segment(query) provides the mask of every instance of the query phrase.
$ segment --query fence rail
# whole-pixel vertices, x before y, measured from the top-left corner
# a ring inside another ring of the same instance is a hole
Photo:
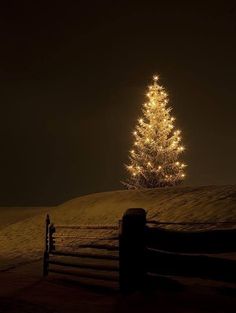
[[[117,255],[109,255],[94,253],[81,252],[77,252],[59,251],[50,252],[53,254],[51,255],[60,256],[66,256],[75,257],[86,258],[105,260],[119,260],[119,256]]]
[[[170,251],[174,252],[197,253],[206,253],[210,254],[215,253],[223,253],[236,252],[236,229],[216,230],[209,230],[193,232],[179,231],[168,230],[159,228],[152,228],[146,227],[146,235],[147,245],[156,249]]]
[[[75,271],[69,270],[71,271],[60,269],[50,269],[50,272],[53,273],[67,275],[74,276],[72,277],[76,276],[84,278],[95,279],[99,280],[117,282],[118,280],[118,276],[112,275],[114,276],[99,273],[95,273],[80,271]]]
[[[118,230],[119,226],[117,225],[107,225],[91,224],[87,224],[89,225],[83,224],[85,225],[57,225],[57,229],[90,229],[92,230],[97,229],[101,229],[101,230],[105,229],[114,230]]]
[[[95,270],[110,271],[118,271],[119,269],[119,267],[114,265],[107,265],[109,264],[104,265],[100,264],[78,263],[70,263],[61,261],[53,260],[49,260],[48,264],[49,263],[50,264],[62,266],[73,267],[82,269],[83,268]]]
[[[224,221],[206,222],[185,222],[187,221],[179,222],[169,222],[163,221],[147,220],[147,224],[162,225],[182,225],[186,226],[199,225],[235,225],[236,228],[236,221]]]
[[[214,257],[210,257],[205,255],[191,255],[175,253],[168,252],[164,251],[160,251],[153,249],[147,248],[147,271],[152,272],[156,274],[166,275],[170,275],[188,277],[194,277],[203,278],[211,280],[217,280],[231,283],[236,281],[236,262],[232,260]]]
[[[77,236],[73,235],[59,235],[61,236],[56,235],[58,236],[53,236],[54,239],[78,239],[78,238],[83,240],[87,239],[102,240],[117,240],[120,238],[117,236],[104,237],[98,236],[80,236],[79,238],[77,234]]]

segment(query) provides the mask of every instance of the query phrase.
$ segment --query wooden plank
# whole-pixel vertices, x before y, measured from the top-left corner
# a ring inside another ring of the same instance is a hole
[[[84,243],[76,244],[78,243],[62,244],[56,243],[56,249],[57,247],[70,248],[74,248],[78,249],[81,248],[85,248],[101,250],[114,251],[118,251],[119,249],[119,247],[117,246],[113,246],[104,244],[86,243],[82,244]],[[53,249],[55,250],[51,250],[51,252],[57,250]]]
[[[74,239],[72,238],[79,240],[89,239],[98,240],[117,240],[120,238],[117,236],[104,237],[98,236],[84,236],[76,235],[78,236],[72,235],[57,235],[52,237],[55,239]]]
[[[95,224],[97,225],[90,224],[88,225],[56,225],[56,229],[87,229],[112,229],[116,230],[120,227],[117,225],[101,225]]]
[[[86,278],[101,280],[118,282],[119,278],[119,277],[117,274],[116,276],[108,275],[97,273],[96,273],[77,271],[70,270],[70,271],[67,270],[49,269],[49,272],[59,274],[75,276]]]
[[[236,283],[236,261],[220,258],[201,255],[190,255],[173,253],[160,251],[153,249],[147,249],[146,259],[147,263],[147,271],[153,273],[164,275],[169,275],[189,277],[195,277]]]
[[[197,232],[175,231],[158,228],[152,228],[146,227],[146,234],[147,246],[161,250],[184,253],[203,253],[208,254],[215,253],[219,253],[236,252],[236,229],[220,230],[199,231]]]
[[[119,249],[119,247],[118,246],[114,246],[103,244],[82,244],[77,247],[86,248],[90,248],[103,250],[114,251],[118,251]]]
[[[197,225],[195,226],[202,225],[207,225],[205,226],[212,225],[217,225],[215,226],[222,225],[235,225],[236,228],[236,221],[225,221],[207,222],[189,222],[185,221],[181,222],[169,222],[161,221],[149,220],[148,219],[147,224],[160,225],[177,225],[192,226]]]
[[[117,265],[110,265],[96,264],[92,264],[72,263],[67,263],[62,261],[54,260],[49,260],[49,262],[47,263],[62,266],[71,267],[80,268],[84,268],[97,270],[110,271],[117,271],[119,270],[119,266]]]
[[[58,251],[52,251],[51,253],[52,255],[61,256],[69,256],[73,257],[88,258],[96,259],[113,260],[119,260],[119,256],[117,255],[110,255],[112,254],[107,255],[103,254],[99,254],[84,252],[76,252]]]

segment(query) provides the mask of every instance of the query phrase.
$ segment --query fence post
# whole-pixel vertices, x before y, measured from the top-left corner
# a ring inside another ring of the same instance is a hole
[[[126,292],[138,290],[142,289],[144,287],[146,274],[145,257],[145,247],[146,249],[145,238],[146,212],[143,208],[132,208],[127,210],[123,216],[120,226],[119,244],[120,276],[119,274],[120,283],[120,287],[121,291]]]
[[[48,275],[48,267],[49,251],[49,235],[48,237],[49,231],[50,219],[49,214],[46,215],[45,226],[45,247],[43,261],[43,275],[46,276]]]
[[[53,251],[54,249],[55,251],[55,239],[53,238],[53,234],[54,234],[56,230],[54,224],[50,224],[49,229],[49,253]]]

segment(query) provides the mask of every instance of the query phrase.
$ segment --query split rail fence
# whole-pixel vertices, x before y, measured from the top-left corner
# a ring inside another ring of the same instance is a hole
[[[46,221],[46,228],[44,262],[43,270],[45,275],[52,273],[77,276],[100,281],[108,281],[117,283],[122,291],[130,291],[144,288],[152,280],[158,282],[158,278],[163,276],[174,277],[192,277],[236,283],[236,259],[225,258],[225,253],[236,253],[236,229],[225,229],[190,231],[178,231],[162,228],[167,225],[205,226],[214,225],[236,225],[234,222],[201,223],[171,223],[146,220],[146,210],[137,208],[127,210],[122,219],[117,225],[84,225],[68,226],[52,224],[48,215]]]

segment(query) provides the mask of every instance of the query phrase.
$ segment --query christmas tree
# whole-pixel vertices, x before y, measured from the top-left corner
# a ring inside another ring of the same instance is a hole
[[[153,76],[153,84],[149,88],[147,95],[148,101],[143,106],[143,117],[138,119],[138,123],[133,134],[135,139],[133,148],[130,152],[130,165],[125,165],[131,177],[124,183],[127,187],[133,189],[163,187],[176,185],[182,182],[185,176],[184,170],[186,165],[179,160],[180,156],[184,150],[184,146],[181,143],[181,130],[175,130],[174,122],[175,118],[170,115],[171,107],[168,106],[168,95],[162,86],[158,84],[158,76]]]

